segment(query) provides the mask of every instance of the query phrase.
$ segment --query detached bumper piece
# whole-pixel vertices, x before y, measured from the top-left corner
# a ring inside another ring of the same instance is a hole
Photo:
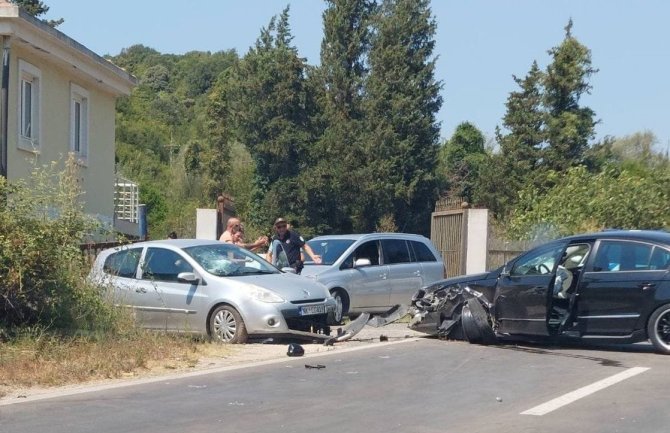
[[[332,345],[336,342],[340,342],[345,341],[350,339],[361,331],[365,327],[368,322],[370,318],[370,314],[366,312],[361,314],[354,320],[349,323],[345,326],[337,329],[337,334],[324,341],[324,345]]]
[[[409,311],[412,318],[408,327],[415,329],[424,328],[432,323],[437,328],[436,333],[440,339],[450,339],[465,340],[475,344],[495,344],[497,340],[490,313],[491,305],[481,293],[466,286],[454,286],[442,287],[430,292],[419,290],[413,297]]]

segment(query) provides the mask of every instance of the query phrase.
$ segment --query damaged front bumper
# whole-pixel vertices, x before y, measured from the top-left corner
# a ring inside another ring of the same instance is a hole
[[[418,290],[412,298],[409,313],[411,317],[409,325],[411,329],[447,339],[465,339],[472,342],[492,342],[495,338],[494,325],[491,313],[492,305],[481,292],[472,289],[466,285],[455,285],[430,287]]]

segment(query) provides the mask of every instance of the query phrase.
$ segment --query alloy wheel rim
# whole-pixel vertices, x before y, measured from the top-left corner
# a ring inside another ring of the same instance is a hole
[[[220,310],[216,315],[214,319],[214,333],[221,341],[226,342],[231,341],[235,336],[237,328],[237,324],[235,319],[233,315],[230,311],[226,310]]]
[[[668,309],[658,317],[655,324],[655,328],[658,339],[661,344],[668,349],[670,349],[670,309]]]
[[[336,305],[335,310],[335,318],[338,322],[342,320],[343,308],[343,304],[342,300],[341,295],[337,294],[335,296]]]

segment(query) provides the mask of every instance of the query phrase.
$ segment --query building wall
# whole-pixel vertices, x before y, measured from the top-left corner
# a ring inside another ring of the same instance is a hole
[[[94,81],[88,80],[73,70],[69,71],[58,67],[49,61],[48,53],[43,54],[15,40],[11,46],[9,89],[8,132],[8,179],[28,178],[34,167],[48,164],[52,161],[66,161],[70,148],[70,126],[71,82],[88,91],[88,156],[86,164],[81,164],[80,175],[84,192],[83,199],[86,212],[102,216],[111,223],[114,211],[114,170],[115,96],[101,90]],[[19,135],[19,58],[40,69],[40,100],[41,112],[40,117],[39,152],[26,151],[18,147]]]

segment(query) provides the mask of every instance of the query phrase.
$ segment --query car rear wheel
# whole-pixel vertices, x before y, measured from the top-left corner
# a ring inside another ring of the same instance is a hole
[[[467,300],[467,303],[463,306],[461,314],[461,321],[462,331],[467,341],[474,344],[482,344],[487,345],[496,343],[497,339],[488,319],[488,314],[484,308],[477,299],[472,298]]]
[[[660,307],[653,312],[648,321],[647,330],[648,336],[657,351],[663,354],[670,354],[670,304],[667,304]]]
[[[222,305],[215,308],[210,316],[209,325],[209,334],[214,341],[233,344],[244,344],[248,339],[248,335],[245,324],[238,311],[233,307],[226,305]]]
[[[329,325],[338,325],[342,323],[343,318],[346,313],[348,309],[348,301],[343,291],[339,289],[335,289],[330,292],[336,302],[335,311],[328,313],[327,321]]]

